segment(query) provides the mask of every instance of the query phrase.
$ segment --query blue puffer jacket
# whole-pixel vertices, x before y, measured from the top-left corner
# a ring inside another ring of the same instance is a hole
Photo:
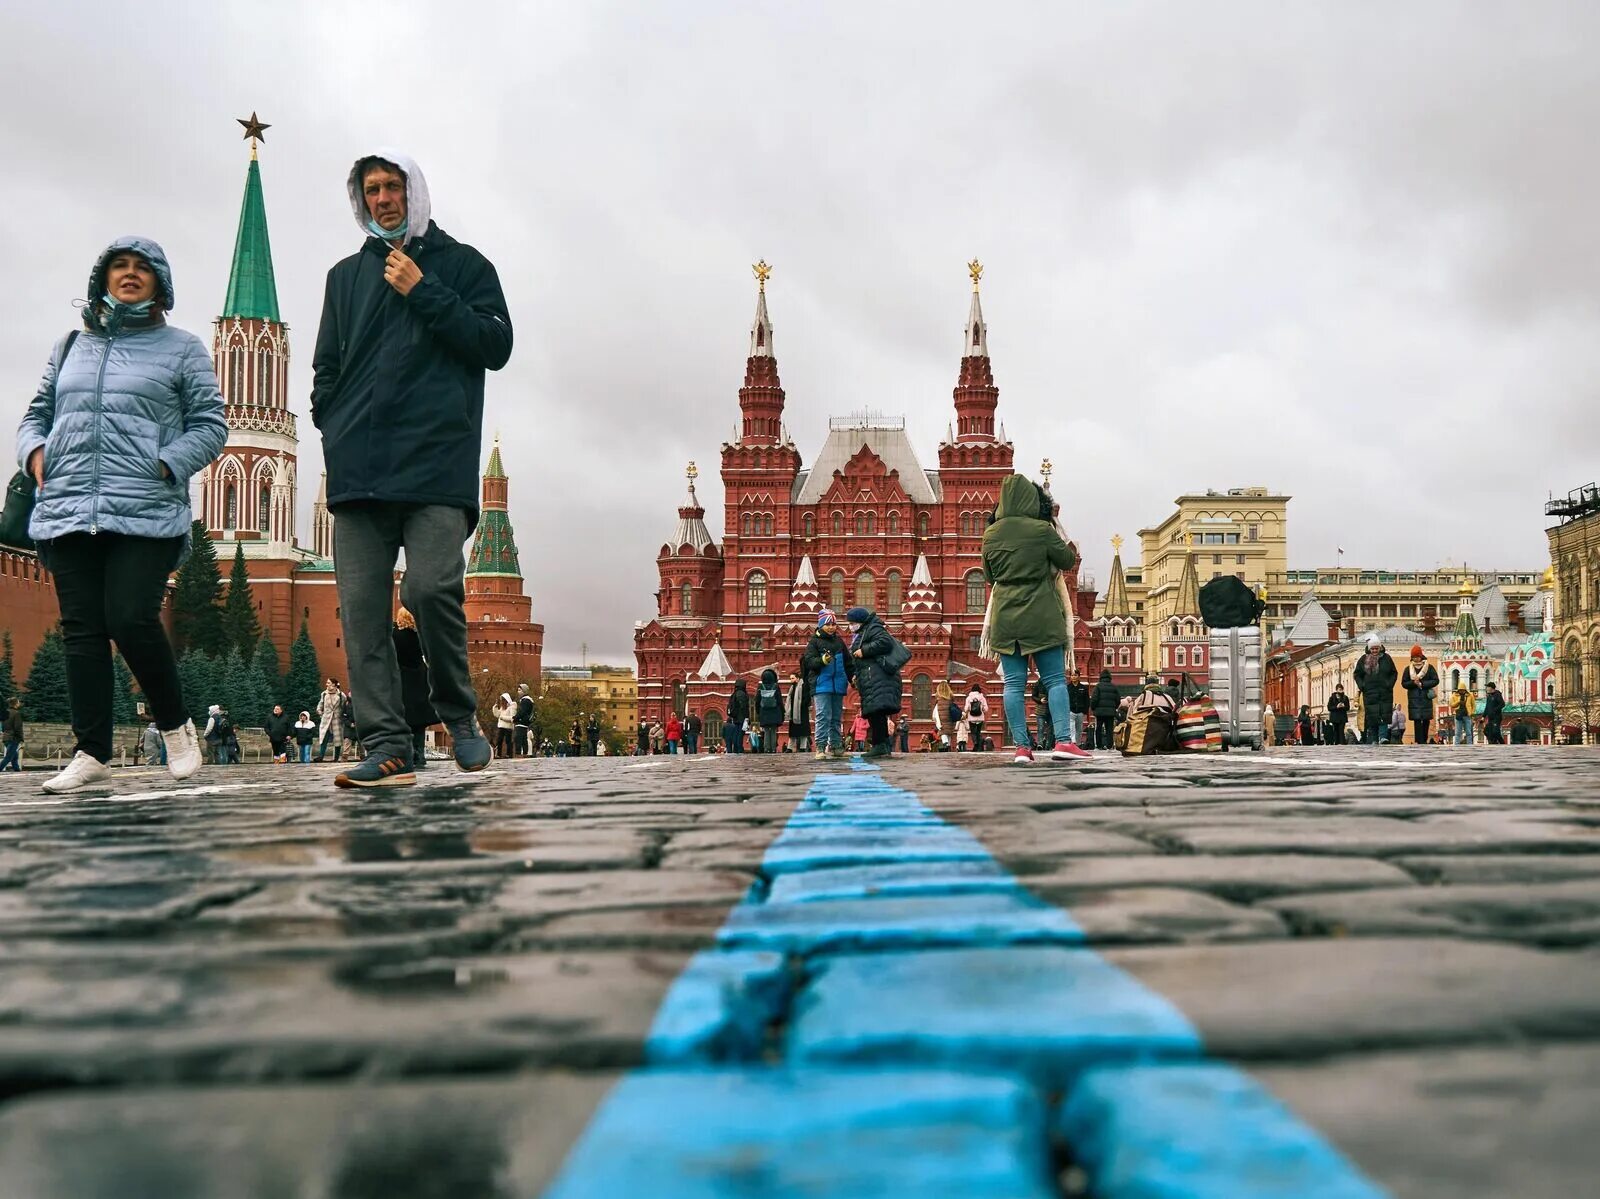
[[[61,361],[64,338],[55,346],[38,390],[18,429],[17,456],[23,470],[36,447],[45,446],[44,486],[37,494],[29,534],[40,543],[72,532],[110,532],[153,538],[185,536],[190,530],[189,479],[218,456],[229,435],[216,376],[204,343],[193,334],[167,325],[157,309],[170,311],[174,294],[167,256],[157,243],[135,236],[114,241],[97,259],[90,277],[84,330]],[[157,304],[146,317],[100,319],[107,266],[115,253],[132,250],[150,262],[159,278]]]

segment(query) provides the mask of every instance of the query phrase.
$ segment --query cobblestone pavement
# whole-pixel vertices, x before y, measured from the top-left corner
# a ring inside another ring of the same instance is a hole
[[[1595,1193],[1600,1145],[1600,754],[1590,750],[1353,748],[1010,767],[997,757],[919,756],[872,768],[781,757],[516,762],[473,777],[432,768],[417,789],[353,796],[331,788],[331,767],[208,769],[192,787],[146,770],[119,771],[109,793],[44,797],[38,773],[0,779],[0,1194],[20,1199],[699,1196],[1226,1196],[1562,1199]]]

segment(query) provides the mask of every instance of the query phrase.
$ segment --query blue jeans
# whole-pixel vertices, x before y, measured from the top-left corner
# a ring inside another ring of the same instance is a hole
[[[844,749],[844,744],[841,730],[842,718],[842,694],[823,692],[814,696],[814,724],[815,746],[818,751],[829,749]]]
[[[1456,716],[1455,721],[1454,744],[1473,745],[1473,730],[1471,718]]]
[[[310,743],[303,743],[298,745],[298,760],[302,763],[310,763],[312,759],[312,748]]]
[[[687,755],[692,755],[697,753],[698,740],[698,735],[685,732],[682,738],[682,748],[681,752]]]
[[[0,760],[0,771],[10,770],[16,772],[20,772],[19,755],[20,742],[9,741],[5,743],[3,760]]]
[[[1019,747],[1034,748],[1029,733],[1025,698],[1028,670],[1028,657],[1001,653],[999,657],[1004,678],[1004,706],[1007,723],[1013,743]],[[1066,683],[1064,647],[1055,647],[1032,655],[1038,674],[1048,693],[1050,711],[1070,714],[1070,697]]]

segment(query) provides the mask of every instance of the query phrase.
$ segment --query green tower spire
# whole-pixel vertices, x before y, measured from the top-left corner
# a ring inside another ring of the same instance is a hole
[[[489,460],[482,478],[482,507],[467,570],[468,575],[491,575],[521,577],[517,550],[508,514],[508,480],[502,463],[498,436],[496,436]]]
[[[258,162],[252,149],[225,303],[221,314],[223,318],[258,319],[277,323],[280,319],[266,215]]]

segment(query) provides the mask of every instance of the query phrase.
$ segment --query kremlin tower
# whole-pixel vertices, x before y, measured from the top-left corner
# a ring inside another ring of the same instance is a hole
[[[508,510],[509,481],[503,468],[500,445],[496,437],[483,477],[481,510],[465,578],[468,654],[474,666],[493,664],[509,670],[535,694],[539,695],[544,626],[531,622],[531,599],[524,594],[524,583]]]

